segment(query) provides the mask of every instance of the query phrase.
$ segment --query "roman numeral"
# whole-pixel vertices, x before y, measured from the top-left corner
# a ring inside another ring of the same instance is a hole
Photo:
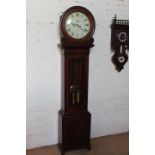
[[[86,32],[88,32],[88,30],[86,29],[83,30]]]

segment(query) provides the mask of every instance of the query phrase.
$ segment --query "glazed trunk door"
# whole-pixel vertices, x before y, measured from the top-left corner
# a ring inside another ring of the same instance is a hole
[[[88,59],[87,55],[68,55],[66,60],[67,60],[66,66],[67,68],[66,82],[67,84],[66,89],[67,94],[66,92],[67,99],[66,97],[66,105],[67,110],[83,110],[87,109],[87,88],[88,82],[87,84],[88,70],[87,72],[88,64]]]

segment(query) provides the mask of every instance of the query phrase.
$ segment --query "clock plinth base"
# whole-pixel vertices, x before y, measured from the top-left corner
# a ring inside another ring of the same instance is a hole
[[[88,111],[84,112],[69,113],[65,113],[62,111],[60,111],[59,114],[59,129],[61,129],[59,132],[59,139],[61,143],[59,144],[59,148],[61,152],[61,155],[64,155],[64,153],[71,150],[80,149],[84,149],[84,148],[89,150],[91,149],[90,144],[90,131],[91,115]]]

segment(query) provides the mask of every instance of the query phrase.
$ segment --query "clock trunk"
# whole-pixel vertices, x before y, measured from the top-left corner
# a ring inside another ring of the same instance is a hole
[[[65,48],[63,53],[62,54],[62,96],[64,100],[62,100],[62,108],[60,112],[59,113],[59,139],[61,143],[60,146],[61,152],[65,152],[69,150],[81,148],[85,148],[90,149],[90,129],[91,115],[88,111],[87,109],[88,97],[88,80],[89,49],[87,48]]]
[[[63,66],[65,71],[64,74],[64,103],[64,109],[66,112],[85,111],[87,110],[87,104],[88,92],[87,94],[88,86],[88,59],[89,49],[84,49],[79,48],[75,49],[65,49],[64,60],[63,59],[64,64],[62,64],[62,68]]]

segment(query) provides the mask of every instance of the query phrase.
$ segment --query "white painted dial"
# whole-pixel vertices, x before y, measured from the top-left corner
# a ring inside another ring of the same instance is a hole
[[[66,30],[70,37],[74,38],[75,39],[81,39],[83,38],[89,33],[90,29],[90,23],[89,19],[84,13],[80,12],[75,12],[71,14],[67,17],[65,24],[65,26]]]

